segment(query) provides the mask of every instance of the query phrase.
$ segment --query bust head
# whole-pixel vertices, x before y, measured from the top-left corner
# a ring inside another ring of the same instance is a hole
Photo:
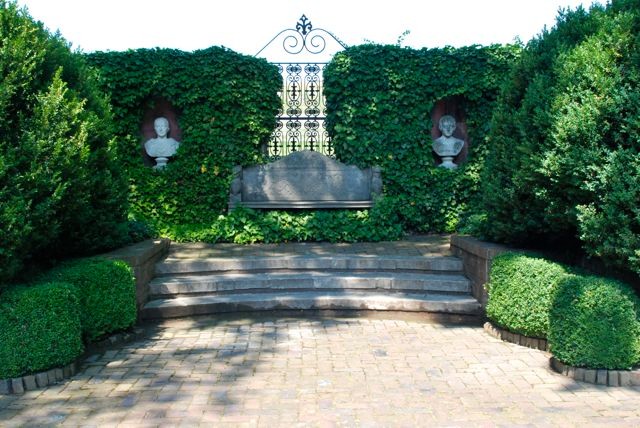
[[[163,117],[159,117],[154,120],[154,129],[156,133],[159,138],[166,138],[170,129],[169,122],[167,118]]]
[[[443,115],[439,121],[439,129],[445,137],[451,137],[457,126],[456,121],[454,117],[450,115]]]

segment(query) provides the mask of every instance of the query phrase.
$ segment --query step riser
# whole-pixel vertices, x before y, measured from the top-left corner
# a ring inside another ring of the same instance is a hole
[[[323,297],[312,299],[284,299],[258,300],[238,302],[216,302],[178,306],[144,308],[142,316],[146,319],[179,317],[187,316],[234,312],[281,310],[364,310],[389,311],[422,312],[473,315],[479,315],[481,306],[476,302],[445,302],[413,301],[368,301],[364,299],[356,299],[329,297]]]
[[[471,293],[471,288],[469,282],[465,280],[438,281],[432,280],[400,280],[392,278],[373,279],[355,278],[338,278],[326,277],[323,278],[285,279],[275,280],[271,279],[261,280],[252,279],[242,280],[183,282],[173,282],[150,285],[150,295],[158,297],[163,296],[214,293],[245,292],[249,290],[255,290],[259,292],[270,291],[313,289],[336,290],[379,290],[437,292],[462,293]]]
[[[417,257],[413,258],[399,257],[344,258],[328,257],[324,258],[312,257],[291,258],[235,259],[236,260],[222,259],[196,260],[190,261],[167,261],[156,265],[156,275],[164,275],[198,273],[267,271],[272,270],[351,270],[394,271],[451,272],[460,273],[463,268],[462,263],[459,259],[448,257],[426,258]]]

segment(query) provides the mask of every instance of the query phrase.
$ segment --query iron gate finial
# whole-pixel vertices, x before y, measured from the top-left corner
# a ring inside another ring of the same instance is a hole
[[[313,27],[312,28],[311,20],[310,22],[304,13],[299,20],[296,26],[296,30],[299,32],[304,36],[309,32],[311,31]]]

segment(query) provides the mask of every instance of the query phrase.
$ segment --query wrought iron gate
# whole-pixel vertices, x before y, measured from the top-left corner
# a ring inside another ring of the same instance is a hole
[[[267,148],[268,156],[273,160],[299,150],[310,150],[333,156],[333,149],[325,124],[326,111],[324,97],[322,91],[323,71],[333,55],[347,46],[331,33],[322,29],[315,29],[307,17],[303,14],[295,28],[285,29],[278,34],[255,55],[266,58],[278,67],[283,78],[283,87],[281,92],[282,106],[277,119],[277,124]],[[281,47],[277,46],[281,41]]]

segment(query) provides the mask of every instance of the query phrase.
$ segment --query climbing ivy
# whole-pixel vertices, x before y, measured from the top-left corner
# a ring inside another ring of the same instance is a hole
[[[324,74],[327,103],[327,126],[332,136],[336,155],[341,161],[361,166],[376,165],[382,167],[386,198],[391,198],[406,227],[422,231],[454,231],[478,187],[480,169],[486,150],[484,140],[499,88],[511,64],[520,52],[520,45],[430,49],[416,50],[394,46],[368,44],[350,48],[336,55]],[[466,162],[456,170],[438,169],[431,148],[432,113],[438,102],[445,102],[456,106],[456,117],[463,116],[467,129],[469,152]]]
[[[182,224],[205,223],[213,220],[226,209],[232,166],[262,163],[261,146],[266,143],[274,126],[279,104],[277,92],[281,87],[281,78],[276,68],[263,60],[238,54],[223,47],[213,47],[191,53],[168,49],[145,49],[122,52],[101,52],[88,55],[88,60],[101,70],[103,88],[110,94],[117,126],[117,147],[120,160],[128,172],[130,188],[131,218],[151,224],[159,229]],[[162,102],[167,103],[175,113],[182,133],[181,144],[176,155],[163,171],[156,171],[144,162],[142,147],[144,139],[141,128],[144,115]]]

